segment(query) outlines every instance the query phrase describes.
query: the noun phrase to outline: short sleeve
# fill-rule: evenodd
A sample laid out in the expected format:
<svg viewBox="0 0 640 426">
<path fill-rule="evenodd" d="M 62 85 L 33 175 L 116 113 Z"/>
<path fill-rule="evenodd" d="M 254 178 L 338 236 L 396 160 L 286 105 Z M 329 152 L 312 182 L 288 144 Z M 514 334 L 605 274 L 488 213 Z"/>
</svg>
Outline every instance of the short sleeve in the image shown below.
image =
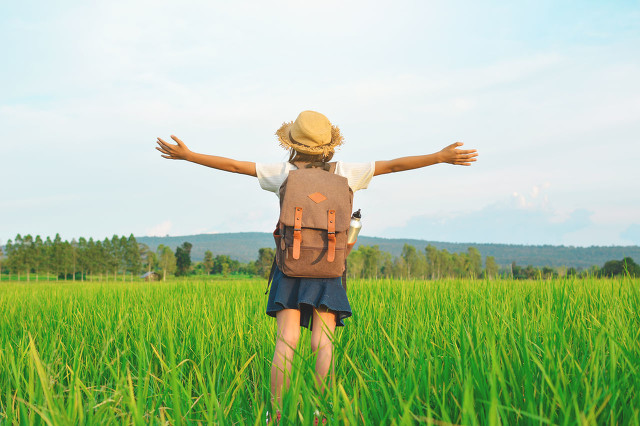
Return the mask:
<svg viewBox="0 0 640 426">
<path fill-rule="evenodd" d="M 261 188 L 267 191 L 273 192 L 277 195 L 280 187 L 288 175 L 289 170 L 296 167 L 287 162 L 282 162 L 278 163 L 256 163 L 256 174 Z"/>
<path fill-rule="evenodd" d="M 347 163 L 338 161 L 336 164 L 336 174 L 347 177 L 350 188 L 355 192 L 361 189 L 366 189 L 373 176 L 375 169 L 375 162 L 359 163 Z"/>
<path fill-rule="evenodd" d="M 278 197 L 280 187 L 288 175 L 290 170 L 295 170 L 297 167 L 288 162 L 282 162 L 280 163 L 256 163 L 256 174 L 261 188 L 267 191 L 274 192 Z M 363 163 L 346 163 L 338 161 L 336 164 L 335 174 L 346 177 L 353 192 L 367 188 L 370 181 L 374 174 L 375 162 Z"/>
</svg>

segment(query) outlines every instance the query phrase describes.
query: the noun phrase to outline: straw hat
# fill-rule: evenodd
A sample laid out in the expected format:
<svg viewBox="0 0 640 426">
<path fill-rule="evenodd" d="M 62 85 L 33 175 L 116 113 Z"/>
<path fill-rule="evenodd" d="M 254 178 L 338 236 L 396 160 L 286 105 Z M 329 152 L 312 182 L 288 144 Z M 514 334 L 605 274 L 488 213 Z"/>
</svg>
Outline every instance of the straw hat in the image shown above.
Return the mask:
<svg viewBox="0 0 640 426">
<path fill-rule="evenodd" d="M 292 148 L 299 152 L 307 154 L 318 154 L 327 155 L 339 146 L 343 144 L 343 138 L 338 127 L 331 124 L 327 117 L 320 113 L 313 111 L 302 111 L 294 122 L 285 122 L 275 133 L 279 140 L 281 146 L 286 149 Z"/>
</svg>

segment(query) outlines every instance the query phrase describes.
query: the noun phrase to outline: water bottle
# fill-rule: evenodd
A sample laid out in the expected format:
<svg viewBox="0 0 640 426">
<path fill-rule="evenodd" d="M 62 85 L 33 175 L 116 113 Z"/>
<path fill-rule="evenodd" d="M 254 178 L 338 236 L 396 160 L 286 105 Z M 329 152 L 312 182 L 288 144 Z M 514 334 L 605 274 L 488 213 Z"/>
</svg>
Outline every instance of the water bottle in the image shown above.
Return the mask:
<svg viewBox="0 0 640 426">
<path fill-rule="evenodd" d="M 362 226 L 361 221 L 361 216 L 360 209 L 352 214 L 347 239 L 347 244 L 352 244 L 356 242 L 359 233 Z"/>
</svg>

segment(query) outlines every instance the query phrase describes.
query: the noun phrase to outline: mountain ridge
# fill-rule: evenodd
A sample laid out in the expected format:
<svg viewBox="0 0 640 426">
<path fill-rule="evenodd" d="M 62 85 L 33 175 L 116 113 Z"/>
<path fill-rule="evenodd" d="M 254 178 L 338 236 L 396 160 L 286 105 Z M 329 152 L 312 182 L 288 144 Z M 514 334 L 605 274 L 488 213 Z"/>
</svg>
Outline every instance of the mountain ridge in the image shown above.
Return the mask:
<svg viewBox="0 0 640 426">
<path fill-rule="evenodd" d="M 391 238 L 360 236 L 355 248 L 361 245 L 378 245 L 381 251 L 386 251 L 397 257 L 401 254 L 404 244 L 410 244 L 422 251 L 429 243 L 439 250 L 445 249 L 453 253 L 465 252 L 470 247 L 475 247 L 481 252 L 483 260 L 488 256 L 493 256 L 499 265 L 506 266 L 514 261 L 521 266 L 531 265 L 536 266 L 563 266 L 587 269 L 593 265 L 601 266 L 608 260 L 619 260 L 628 256 L 640 262 L 640 246 L 592 246 L 588 247 L 541 245 L 524 245 L 485 243 L 455 243 L 402 238 Z M 214 255 L 225 254 L 241 262 L 248 262 L 257 259 L 259 249 L 263 247 L 275 247 L 272 234 L 267 232 L 241 232 L 236 233 L 201 234 L 180 236 L 150 237 L 146 236 L 135 237 L 138 242 L 146 244 L 155 251 L 160 243 L 166 245 L 173 250 L 185 241 L 192 243 L 192 261 L 202 261 L 206 250 L 210 250 Z"/>
</svg>

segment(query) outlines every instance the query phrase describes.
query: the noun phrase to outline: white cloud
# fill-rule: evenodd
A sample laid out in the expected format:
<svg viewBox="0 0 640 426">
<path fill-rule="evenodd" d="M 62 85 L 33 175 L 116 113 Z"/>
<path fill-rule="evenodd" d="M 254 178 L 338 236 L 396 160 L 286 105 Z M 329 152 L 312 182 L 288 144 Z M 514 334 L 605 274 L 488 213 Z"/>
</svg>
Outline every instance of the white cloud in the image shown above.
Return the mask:
<svg viewBox="0 0 640 426">
<path fill-rule="evenodd" d="M 460 213 L 443 218 L 429 215 L 412 217 L 404 227 L 388 228 L 382 235 L 386 237 L 418 238 L 434 241 L 481 243 L 530 244 L 548 244 L 587 245 L 594 244 L 597 240 L 588 241 L 583 238 L 585 233 L 581 233 L 579 238 L 572 238 L 572 233 L 595 227 L 589 218 L 591 213 L 585 210 L 574 210 L 568 219 L 562 222 L 552 222 L 553 213 L 537 209 L 524 209 L 495 204 L 476 211 Z M 598 238 L 601 242 L 604 238 L 610 245 L 623 243 L 616 233 L 605 235 L 599 233 Z"/>
<path fill-rule="evenodd" d="M 536 198 L 539 194 L 540 192 L 540 188 L 538 186 L 534 186 L 532 189 L 531 194 L 532 198 Z"/>
<path fill-rule="evenodd" d="M 193 231 L 189 232 L 189 234 L 197 235 L 202 234 L 216 234 L 220 233 L 216 231 L 211 231 L 210 228 L 198 228 Z"/>
<path fill-rule="evenodd" d="M 478 210 L 429 213 L 410 217 L 403 225 L 387 228 L 377 235 L 388 237 L 418 238 L 434 241 L 481 243 L 534 244 L 555 244 L 583 246 L 596 245 L 627 245 L 637 243 L 638 224 L 629 227 L 623 222 L 597 221 L 595 212 L 585 209 L 570 209 L 553 207 L 548 201 L 548 194 L 543 192 L 552 185 L 547 182 L 533 186 L 530 198 L 517 191 L 512 193 L 510 198 L 490 204 Z"/>
<path fill-rule="evenodd" d="M 514 205 L 522 209 L 539 209 L 546 210 L 548 203 L 548 195 L 544 191 L 550 187 L 550 183 L 546 182 L 543 185 L 534 185 L 531 189 L 529 199 L 523 194 L 516 191 L 512 193 L 512 200 L 514 201 Z"/>
<path fill-rule="evenodd" d="M 169 233 L 172 227 L 172 223 L 169 219 L 147 230 L 146 233 L 147 236 L 164 236 L 169 235 Z"/>
</svg>

